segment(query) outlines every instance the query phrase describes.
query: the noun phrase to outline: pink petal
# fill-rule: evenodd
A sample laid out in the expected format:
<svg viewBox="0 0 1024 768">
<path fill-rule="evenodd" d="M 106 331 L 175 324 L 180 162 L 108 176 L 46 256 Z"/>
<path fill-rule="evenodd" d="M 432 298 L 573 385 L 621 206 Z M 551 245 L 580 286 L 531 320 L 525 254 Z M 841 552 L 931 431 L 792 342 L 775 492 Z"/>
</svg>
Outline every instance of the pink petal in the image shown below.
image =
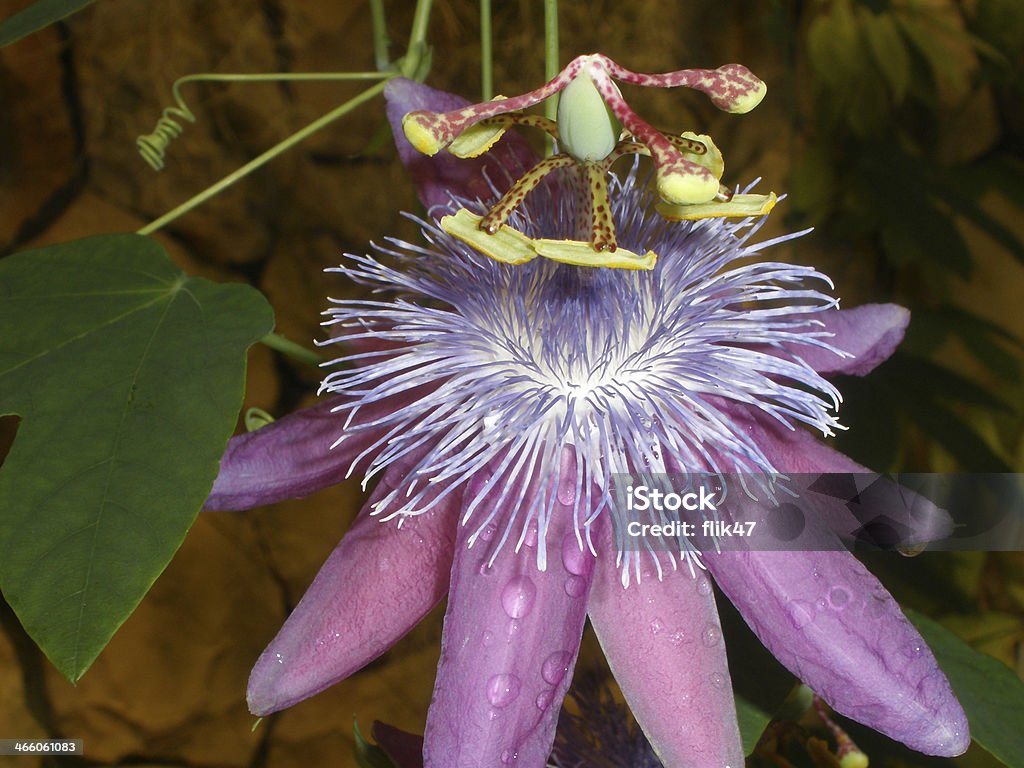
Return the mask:
<svg viewBox="0 0 1024 768">
<path fill-rule="evenodd" d="M 353 461 L 384 434 L 384 428 L 357 429 L 358 425 L 366 425 L 423 395 L 422 388 L 361 409 L 347 432 L 349 436 L 335 447 L 330 448 L 345 432 L 346 414 L 333 413 L 332 409 L 347 402 L 338 396 L 292 413 L 260 429 L 232 437 L 220 462 L 220 470 L 204 507 L 206 511 L 242 510 L 308 495 L 339 482 L 349 475 L 363 472 L 369 463 L 365 456 L 353 467 Z"/>
<path fill-rule="evenodd" d="M 822 340 L 847 353 L 850 357 L 842 357 L 826 349 L 802 344 L 784 344 L 787 353 L 801 358 L 820 374 L 846 374 L 864 376 L 890 357 L 903 339 L 910 317 L 909 310 L 894 304 L 870 304 L 847 310 L 835 310 L 816 314 L 814 318 L 825 323 L 824 330 L 834 335 Z"/>
<path fill-rule="evenodd" d="M 386 85 L 387 112 L 399 154 L 414 182 L 420 199 L 428 211 L 435 206 L 444 206 L 446 212 L 450 204 L 449 193 L 470 199 L 489 200 L 495 196 L 487 180 L 495 185 L 499 194 L 503 194 L 520 175 L 540 159 L 524 140 L 513 131 L 508 131 L 491 150 L 479 158 L 461 159 L 444 152 L 432 157 L 421 154 L 407 141 L 402 128 L 402 119 L 408 112 L 423 110 L 442 112 L 467 106 L 469 102 L 462 98 L 403 78 L 395 78 Z"/>
<path fill-rule="evenodd" d="M 664 581 L 659 581 L 652 564 L 640 582 L 623 589 L 610 536 L 603 540 L 588 608 L 591 621 L 615 677 L 635 717 L 661 760 L 669 768 L 742 768 L 744 760 L 726 655 L 710 580 L 700 571 L 694 579 L 688 571 L 666 571 Z"/>
<path fill-rule="evenodd" d="M 706 554 L 706 565 L 755 633 L 780 662 L 811 687 L 837 711 L 927 754 L 954 756 L 965 751 L 970 741 L 966 718 L 927 645 L 883 586 L 847 551 L 766 552 L 762 551 L 726 551 Z M 816 526 L 815 536 L 825 538 L 829 535 L 821 522 L 809 517 L 808 526 Z"/>
<path fill-rule="evenodd" d="M 457 494 L 449 494 L 431 511 L 405 519 L 402 526 L 371 516 L 369 503 L 329 557 L 308 590 L 276 636 L 257 661 L 250 676 L 248 692 L 249 709 L 260 716 L 288 707 L 347 677 L 386 651 L 440 601 L 447 589 L 458 510 Z M 386 471 L 370 503 L 402 484 L 409 466 L 393 466 Z"/>
<path fill-rule="evenodd" d="M 586 602 L 593 570 L 593 556 L 578 549 L 571 507 L 557 507 L 552 514 L 546 538 L 547 570 L 538 571 L 536 550 L 528 545 L 515 554 L 512 540 L 506 543 L 489 569 L 489 545 L 481 538 L 471 550 L 466 544 L 475 527 L 472 523 L 459 529 L 439 666 L 425 734 L 424 763 L 428 768 L 493 768 L 510 763 L 523 768 L 543 768 L 551 751 L 561 703 L 570 683 L 586 616 Z M 528 494 L 519 507 L 526 509 L 531 500 Z"/>
</svg>

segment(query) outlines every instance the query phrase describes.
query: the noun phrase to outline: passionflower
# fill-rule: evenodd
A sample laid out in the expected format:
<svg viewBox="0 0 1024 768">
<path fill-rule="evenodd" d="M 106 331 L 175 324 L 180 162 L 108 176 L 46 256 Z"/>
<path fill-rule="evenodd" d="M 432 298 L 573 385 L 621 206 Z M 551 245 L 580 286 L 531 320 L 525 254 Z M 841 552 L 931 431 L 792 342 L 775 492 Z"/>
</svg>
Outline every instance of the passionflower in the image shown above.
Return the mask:
<svg viewBox="0 0 1024 768">
<path fill-rule="evenodd" d="M 424 766 L 545 766 L 588 616 L 637 720 L 665 766 L 741 766 L 743 758 L 711 576 L 770 650 L 834 709 L 928 754 L 956 755 L 970 743 L 964 714 L 926 645 L 882 586 L 847 551 L 679 553 L 633 552 L 615 545 L 629 518 L 610 501 L 609 479 L 618 472 L 866 472 L 803 428 L 833 434 L 840 395 L 824 376 L 834 373 L 865 374 L 889 356 L 902 337 L 909 313 L 891 304 L 839 310 L 828 279 L 814 269 L 766 260 L 761 252 L 777 242 L 751 243 L 761 222 L 753 219 L 667 222 L 655 210 L 658 200 L 633 170 L 609 180 L 610 213 L 621 248 L 659 256 L 650 271 L 586 267 L 541 257 L 515 266 L 489 257 L 439 226 L 439 217 L 462 209 L 480 215 L 537 159 L 510 133 L 474 160 L 416 152 L 400 127 L 404 115 L 470 109 L 460 99 L 405 80 L 394 80 L 385 91 L 396 141 L 428 210 L 420 246 L 390 239 L 371 254 L 351 256 L 334 272 L 367 286 L 373 299 L 332 301 L 326 313 L 330 344 L 349 345 L 323 382 L 326 401 L 231 441 L 207 508 L 238 509 L 306 494 L 355 472 L 378 480 L 370 500 L 253 670 L 247 695 L 251 711 L 262 716 L 289 706 L 352 674 L 389 648 L 444 597 L 448 598 L 440 660 L 423 746 Z M 579 231 L 575 186 L 551 175 L 509 212 L 508 224 L 529 241 L 574 239 Z"/>
</svg>

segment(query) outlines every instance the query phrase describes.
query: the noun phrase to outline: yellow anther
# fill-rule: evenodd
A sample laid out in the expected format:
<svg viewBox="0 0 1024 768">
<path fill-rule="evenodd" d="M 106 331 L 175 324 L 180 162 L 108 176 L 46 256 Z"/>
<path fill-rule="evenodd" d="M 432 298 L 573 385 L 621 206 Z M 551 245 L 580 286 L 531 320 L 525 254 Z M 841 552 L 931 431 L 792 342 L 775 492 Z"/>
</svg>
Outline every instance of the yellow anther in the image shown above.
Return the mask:
<svg viewBox="0 0 1024 768">
<path fill-rule="evenodd" d="M 730 217 L 757 217 L 765 215 L 773 209 L 778 199 L 773 192 L 767 195 L 747 194 L 735 194 L 730 201 L 712 201 L 698 204 L 682 205 L 673 205 L 660 203 L 655 207 L 661 216 L 669 220 L 697 220 L 707 218 Z"/>
<path fill-rule="evenodd" d="M 429 124 L 430 118 L 427 114 L 416 112 L 410 112 L 403 117 L 402 126 L 406 137 L 416 150 L 428 156 L 433 156 L 445 146 L 444 142 L 440 141 L 433 127 Z"/>
<path fill-rule="evenodd" d="M 719 182 L 708 169 L 701 168 L 691 173 L 679 171 L 659 171 L 657 175 L 657 188 L 659 195 L 665 202 L 678 205 L 686 205 L 700 203 L 705 203 L 714 199 L 719 189 Z"/>
</svg>

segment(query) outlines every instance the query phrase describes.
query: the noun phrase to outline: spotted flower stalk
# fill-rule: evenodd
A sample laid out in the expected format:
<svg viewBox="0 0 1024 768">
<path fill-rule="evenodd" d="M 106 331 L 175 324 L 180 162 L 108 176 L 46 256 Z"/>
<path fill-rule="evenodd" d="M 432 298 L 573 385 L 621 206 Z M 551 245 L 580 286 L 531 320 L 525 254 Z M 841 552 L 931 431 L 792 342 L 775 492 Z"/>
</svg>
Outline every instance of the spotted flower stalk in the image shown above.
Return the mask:
<svg viewBox="0 0 1024 768">
<path fill-rule="evenodd" d="M 620 551 L 614 542 L 629 518 L 609 501 L 610 476 L 638 471 L 855 472 L 866 470 L 817 441 L 803 426 L 830 436 L 840 398 L 827 374 L 868 374 L 902 339 L 908 312 L 888 304 L 839 311 L 827 278 L 814 269 L 767 260 L 762 252 L 779 241 L 752 244 L 758 220 L 666 222 L 654 209 L 660 201 L 632 171 L 609 180 L 609 211 L 621 249 L 659 255 L 650 270 L 625 271 L 538 258 L 516 265 L 494 260 L 441 226 L 438 219 L 459 209 L 481 216 L 536 159 L 511 133 L 474 159 L 423 155 L 406 141 L 409 114 L 459 114 L 466 102 L 409 81 L 394 80 L 385 94 L 397 144 L 431 215 L 421 222 L 424 245 L 388 240 L 370 255 L 350 256 L 335 272 L 370 288 L 372 299 L 333 301 L 326 314 L 331 344 L 348 348 L 324 381 L 325 402 L 231 441 L 207 508 L 238 509 L 306 494 L 356 472 L 379 480 L 369 502 L 252 671 L 247 699 L 254 714 L 281 710 L 345 678 L 387 650 L 447 594 L 442 650 L 422 751 L 425 767 L 545 766 L 588 616 L 624 694 L 659 758 L 668 768 L 737 768 L 744 761 L 711 577 L 772 652 L 838 711 L 929 754 L 958 755 L 970 742 L 965 717 L 930 651 L 879 582 L 846 551 L 674 553 Z M 509 213 L 508 222 L 528 241 L 572 239 L 579 229 L 576 186 L 545 179 Z M 829 520 L 809 520 L 827 539 Z"/>
</svg>

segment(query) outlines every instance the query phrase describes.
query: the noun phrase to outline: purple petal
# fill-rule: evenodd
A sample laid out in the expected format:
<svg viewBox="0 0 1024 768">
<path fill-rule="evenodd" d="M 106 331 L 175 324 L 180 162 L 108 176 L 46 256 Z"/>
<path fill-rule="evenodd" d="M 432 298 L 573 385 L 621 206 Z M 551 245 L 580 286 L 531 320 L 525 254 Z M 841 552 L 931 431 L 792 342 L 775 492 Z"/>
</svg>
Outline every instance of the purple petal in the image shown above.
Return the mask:
<svg viewBox="0 0 1024 768">
<path fill-rule="evenodd" d="M 825 329 L 834 336 L 825 339 L 829 344 L 847 353 L 850 357 L 842 357 L 828 350 L 803 344 L 784 344 L 787 353 L 801 358 L 820 374 L 846 374 L 864 376 L 890 357 L 903 339 L 910 317 L 909 310 L 894 304 L 869 304 L 849 310 L 836 310 L 818 314 L 814 318 L 824 322 Z"/>
<path fill-rule="evenodd" d="M 510 762 L 523 768 L 543 768 L 551 751 L 561 704 L 570 683 L 586 616 L 586 602 L 593 571 L 593 556 L 579 549 L 573 528 L 572 507 L 556 506 L 546 535 L 547 569 L 538 571 L 535 544 L 514 552 L 510 541 L 502 548 L 492 567 L 487 567 L 490 551 L 482 537 L 471 550 L 466 544 L 475 527 L 472 523 L 459 529 L 442 642 L 442 653 L 426 728 L 423 763 L 429 768 L 493 768 Z M 525 510 L 532 501 L 529 493 L 519 506 Z"/>
<path fill-rule="evenodd" d="M 722 409 L 731 415 L 738 431 L 745 433 L 762 451 L 778 472 L 798 474 L 839 473 L 870 473 L 869 469 L 824 444 L 821 439 L 799 426 L 792 430 L 760 411 L 743 406 L 722 401 Z"/>
<path fill-rule="evenodd" d="M 347 677 L 386 651 L 438 603 L 447 590 L 458 507 L 451 493 L 431 511 L 405 519 L 402 526 L 369 515 L 369 504 L 328 558 L 305 595 L 255 665 L 249 680 L 248 697 L 249 709 L 261 716 L 288 707 Z M 409 467 L 395 465 L 385 473 L 370 503 L 401 485 Z"/>
<path fill-rule="evenodd" d="M 478 158 L 460 159 L 443 150 L 433 157 L 420 154 L 407 140 L 402 129 L 402 117 L 409 112 L 417 110 L 444 112 L 469 105 L 465 99 L 403 78 L 395 78 L 388 83 L 385 89 L 388 116 L 399 153 L 416 186 L 419 198 L 428 211 L 435 206 L 449 207 L 450 203 L 449 193 L 470 199 L 490 199 L 495 196 L 487 180 L 494 184 L 500 195 L 510 187 L 511 183 L 540 159 L 526 142 L 513 131 L 508 131 L 490 151 Z"/>
<path fill-rule="evenodd" d="M 744 760 L 725 649 L 709 577 L 698 571 L 696 579 L 687 571 L 668 571 L 660 582 L 652 566 L 639 583 L 623 588 L 609 538 L 601 549 L 588 608 L 591 621 L 616 679 L 637 720 L 662 762 L 667 766 L 686 766 L 690 768 L 742 768 Z"/>
<path fill-rule="evenodd" d="M 258 430 L 232 437 L 221 460 L 219 473 L 204 507 L 206 511 L 242 510 L 308 495 L 339 482 L 347 476 L 355 458 L 381 436 L 382 431 L 374 429 L 350 430 L 351 436 L 335 447 L 330 448 L 342 434 L 346 416 L 332 413 L 332 409 L 345 402 L 344 398 L 336 397 L 292 413 Z M 423 394 L 419 391 L 404 398 L 391 398 L 360 410 L 354 424 L 365 424 L 404 405 L 407 400 Z M 365 460 L 351 469 L 357 474 L 365 468 Z"/>
<path fill-rule="evenodd" d="M 727 551 L 705 557 L 706 566 L 764 644 L 783 664 L 821 696 L 835 710 L 927 754 L 954 756 L 965 751 L 970 742 L 966 718 L 946 679 L 920 634 L 905 618 L 893 598 L 856 558 L 844 551 L 767 552 L 763 551 Z M 808 525 L 817 527 L 816 536 L 828 536 L 821 523 L 810 517 Z"/>
</svg>

